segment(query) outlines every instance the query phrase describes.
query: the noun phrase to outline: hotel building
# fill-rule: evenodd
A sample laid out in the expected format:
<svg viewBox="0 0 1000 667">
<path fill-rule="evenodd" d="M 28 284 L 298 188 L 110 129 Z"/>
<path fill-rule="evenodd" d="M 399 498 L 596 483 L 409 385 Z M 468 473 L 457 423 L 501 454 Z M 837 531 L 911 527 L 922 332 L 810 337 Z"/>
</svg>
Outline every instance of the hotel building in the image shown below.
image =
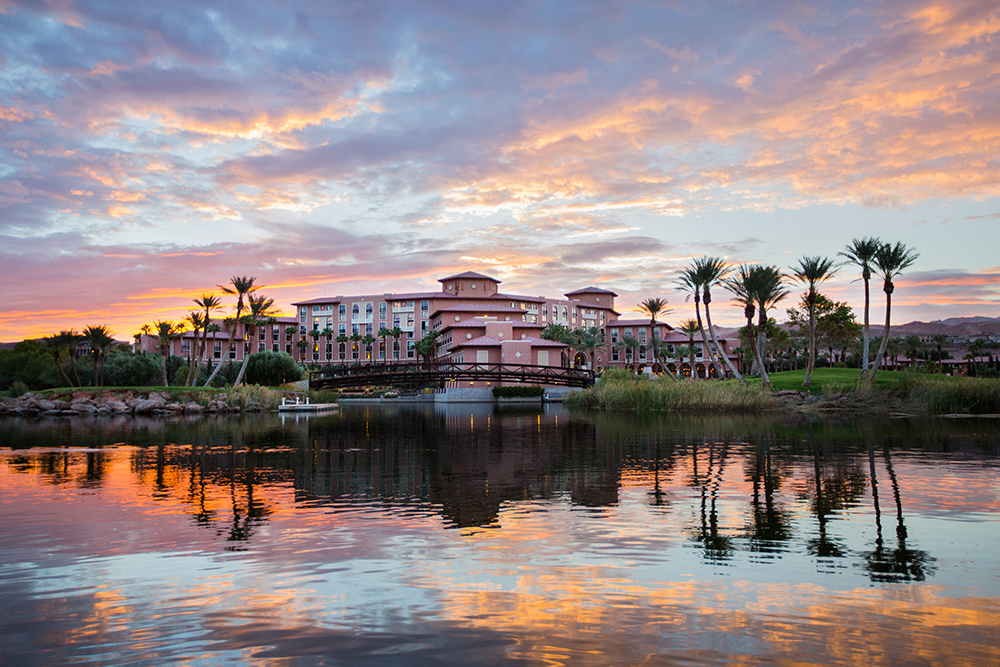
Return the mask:
<svg viewBox="0 0 1000 667">
<path fill-rule="evenodd" d="M 266 350 L 288 353 L 306 366 L 348 363 L 384 363 L 416 361 L 416 342 L 433 330 L 438 332 L 438 359 L 469 362 L 605 368 L 645 367 L 654 370 L 651 342 L 655 337 L 664 343 L 660 356 L 661 367 L 672 373 L 690 375 L 689 359 L 678 355 L 688 338 L 659 321 L 652 325 L 648 319 L 621 319 L 614 303 L 616 292 L 592 286 L 566 293 L 562 299 L 501 292 L 498 279 L 478 273 L 466 272 L 440 279 L 438 291 L 322 297 L 292 303 L 296 316 L 279 318 L 260 328 L 247 341 L 241 324 L 235 331 L 236 341 L 228 357 L 240 362 L 247 353 Z M 542 329 L 555 323 L 570 329 L 600 329 L 607 343 L 589 358 L 587 352 L 571 353 L 566 345 L 541 338 Z M 230 334 L 226 330 L 209 335 L 206 358 L 214 363 L 222 360 Z M 700 377 L 715 376 L 711 361 L 703 359 L 700 336 L 695 336 L 695 374 Z M 173 342 L 171 352 L 188 359 L 198 344 L 190 331 Z M 138 350 L 158 352 L 154 336 L 141 336 L 137 343 Z M 738 364 L 734 341 L 719 340 L 726 354 Z"/>
</svg>

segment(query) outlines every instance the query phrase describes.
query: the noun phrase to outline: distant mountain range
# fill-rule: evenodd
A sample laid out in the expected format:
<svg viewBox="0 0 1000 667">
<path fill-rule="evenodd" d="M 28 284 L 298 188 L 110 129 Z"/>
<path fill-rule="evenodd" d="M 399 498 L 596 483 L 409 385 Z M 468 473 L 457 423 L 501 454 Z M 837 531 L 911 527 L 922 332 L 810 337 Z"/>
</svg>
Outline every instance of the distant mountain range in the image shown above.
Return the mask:
<svg viewBox="0 0 1000 667">
<path fill-rule="evenodd" d="M 925 335 L 944 334 L 950 336 L 965 337 L 989 334 L 1000 334 L 1000 318 L 993 318 L 978 316 L 970 317 L 957 317 L 927 322 L 916 321 L 903 324 L 892 324 L 891 331 L 891 337 L 910 335 Z M 734 337 L 737 333 L 739 328 L 717 328 L 717 335 L 721 337 Z M 878 335 L 885 329 L 881 323 L 871 322 L 871 330 L 873 335 Z"/>
</svg>

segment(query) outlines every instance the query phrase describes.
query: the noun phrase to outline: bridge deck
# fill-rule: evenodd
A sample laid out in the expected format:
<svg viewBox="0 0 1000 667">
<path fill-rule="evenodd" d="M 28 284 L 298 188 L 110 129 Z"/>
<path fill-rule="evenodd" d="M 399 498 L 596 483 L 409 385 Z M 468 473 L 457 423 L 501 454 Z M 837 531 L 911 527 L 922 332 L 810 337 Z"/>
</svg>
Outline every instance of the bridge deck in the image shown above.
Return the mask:
<svg viewBox="0 0 1000 667">
<path fill-rule="evenodd" d="M 589 370 L 559 367 L 506 364 L 438 362 L 405 362 L 388 364 L 371 364 L 346 366 L 329 366 L 310 372 L 309 389 L 344 388 L 363 386 L 424 386 L 448 382 L 476 381 L 583 387 L 593 385 L 594 379 Z"/>
</svg>

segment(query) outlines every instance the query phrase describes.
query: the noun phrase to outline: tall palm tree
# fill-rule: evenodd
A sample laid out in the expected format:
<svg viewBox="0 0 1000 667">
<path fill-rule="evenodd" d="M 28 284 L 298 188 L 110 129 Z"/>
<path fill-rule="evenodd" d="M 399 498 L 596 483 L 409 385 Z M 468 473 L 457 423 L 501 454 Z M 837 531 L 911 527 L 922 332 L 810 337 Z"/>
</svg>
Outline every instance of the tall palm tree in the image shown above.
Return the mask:
<svg viewBox="0 0 1000 667">
<path fill-rule="evenodd" d="M 680 324 L 679 330 L 688 336 L 687 352 L 689 356 L 690 379 L 696 379 L 695 366 L 695 361 L 696 347 L 694 341 L 694 335 L 699 332 L 699 327 L 697 322 L 691 319 L 687 319 Z"/>
<path fill-rule="evenodd" d="M 172 341 L 178 338 L 182 333 L 184 329 L 183 325 L 169 321 L 157 321 L 153 323 L 152 331 L 158 347 L 162 376 L 163 386 L 169 386 L 167 374 L 166 363 L 167 359 L 170 355 L 170 350 Z"/>
<path fill-rule="evenodd" d="M 198 351 L 196 368 L 190 379 L 189 385 L 193 386 L 197 382 L 206 353 L 207 337 L 211 323 L 211 317 L 212 311 L 222 308 L 221 298 L 213 294 L 205 294 L 203 293 L 200 298 L 193 300 L 198 307 L 204 310 L 204 326 Z"/>
<path fill-rule="evenodd" d="M 919 256 L 913 249 L 909 249 L 902 242 L 898 242 L 894 245 L 887 243 L 881 245 L 875 255 L 874 264 L 876 272 L 883 280 L 883 291 L 886 295 L 885 326 L 878 352 L 868 371 L 862 375 L 863 382 L 870 384 L 873 380 L 880 364 L 890 337 L 891 311 L 891 298 L 894 291 L 894 285 L 893 280 L 914 263 Z"/>
<path fill-rule="evenodd" d="M 687 292 L 686 300 L 693 298 L 696 312 L 696 321 L 702 341 L 703 363 L 706 359 L 715 361 L 709 341 L 709 337 L 706 335 L 701 315 L 700 306 L 703 294 L 703 282 L 706 274 L 696 260 L 688 267 L 681 271 L 680 277 L 674 282 L 681 290 Z M 695 377 L 694 366 L 691 370 L 693 379 Z M 716 369 L 717 377 L 722 369 Z"/>
<path fill-rule="evenodd" d="M 837 254 L 847 258 L 847 263 L 856 265 L 860 268 L 864 285 L 864 312 L 862 362 L 862 372 L 867 372 L 870 361 L 869 353 L 870 341 L 869 324 L 871 271 L 875 255 L 882 243 L 877 237 L 865 237 L 860 239 L 852 239 L 851 243 L 842 251 Z"/>
<path fill-rule="evenodd" d="M 235 340 L 238 327 L 246 307 L 246 300 L 250 293 L 260 288 L 255 285 L 256 277 L 246 276 L 232 276 L 230 282 L 231 287 L 219 285 L 218 287 L 226 294 L 237 296 L 236 311 L 232 329 L 232 333 L 228 340 L 225 352 L 204 386 L 209 386 L 214 379 L 222 365 L 222 360 L 227 360 Z"/>
<path fill-rule="evenodd" d="M 75 386 L 73 382 L 69 377 L 61 363 L 61 355 L 65 352 L 70 359 L 72 365 L 75 354 L 75 346 L 79 342 L 80 336 L 73 328 L 69 330 L 63 330 L 46 338 L 45 341 L 54 356 L 55 363 L 61 374 L 69 387 Z M 69 351 L 74 348 L 74 352 Z"/>
<path fill-rule="evenodd" d="M 88 325 L 85 329 L 83 335 L 83 340 L 89 344 L 93 361 L 94 372 L 93 381 L 93 386 L 100 386 L 100 372 L 102 368 L 103 362 L 108 350 L 114 345 L 113 333 L 106 325 Z"/>
<path fill-rule="evenodd" d="M 274 299 L 260 294 L 250 293 L 248 297 L 248 312 L 243 318 L 244 331 L 246 340 L 252 341 L 258 329 L 272 321 L 277 313 L 274 304 Z M 239 385 L 243 379 L 252 349 L 246 349 L 241 367 L 234 384 Z"/>
<path fill-rule="evenodd" d="M 802 387 L 810 387 L 812 374 L 815 368 L 816 350 L 816 320 L 815 313 L 818 294 L 816 287 L 832 277 L 836 272 L 833 260 L 817 256 L 800 258 L 799 266 L 792 268 L 794 278 L 808 287 L 806 299 L 809 310 L 809 349 L 805 376 Z"/>
<path fill-rule="evenodd" d="M 745 384 L 747 384 L 719 343 L 715 333 L 710 314 L 711 288 L 724 282 L 730 272 L 729 268 L 721 258 L 711 257 L 696 259 L 694 264 L 702 289 L 702 301 L 704 305 L 706 322 L 711 339 L 716 352 L 712 357 L 718 377 L 724 378 L 725 374 L 718 359 L 721 356 L 735 377 Z"/>
<path fill-rule="evenodd" d="M 655 342 L 658 337 L 658 329 L 657 318 L 659 314 L 668 314 L 672 311 L 666 308 L 667 304 L 667 300 L 656 297 L 652 298 L 648 298 L 639 304 L 639 309 L 650 317 L 650 349 L 653 355 L 653 361 L 654 365 L 659 364 L 659 352 L 662 347 Z M 669 373 L 665 373 L 673 379 L 676 379 Z"/>
<path fill-rule="evenodd" d="M 199 311 L 190 311 L 184 320 L 184 323 L 190 326 L 193 332 L 193 340 L 192 345 L 188 352 L 188 372 L 186 377 L 184 386 L 190 386 L 196 376 L 197 366 L 196 362 L 197 358 L 197 347 L 199 339 L 199 332 L 208 325 L 204 315 Z"/>
<path fill-rule="evenodd" d="M 763 359 L 766 353 L 766 338 L 767 310 L 789 294 L 783 283 L 784 277 L 776 266 L 750 265 L 742 265 L 738 267 L 736 275 L 726 280 L 725 287 L 733 294 L 736 301 L 744 306 L 744 314 L 747 319 L 747 329 L 750 340 L 750 346 L 764 386 L 772 387 Z M 756 312 L 759 322 L 754 326 L 753 319 Z"/>
</svg>

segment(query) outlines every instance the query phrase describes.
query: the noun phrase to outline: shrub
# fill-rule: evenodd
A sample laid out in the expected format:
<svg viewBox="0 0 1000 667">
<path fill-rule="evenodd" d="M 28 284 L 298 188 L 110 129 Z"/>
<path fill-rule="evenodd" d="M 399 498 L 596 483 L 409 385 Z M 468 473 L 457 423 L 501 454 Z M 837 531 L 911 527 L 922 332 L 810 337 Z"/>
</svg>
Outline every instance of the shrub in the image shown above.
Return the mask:
<svg viewBox="0 0 1000 667">
<path fill-rule="evenodd" d="M 544 394 L 544 387 L 538 386 L 533 386 L 515 385 L 513 386 L 497 386 L 492 389 L 493 395 L 498 398 L 522 398 L 539 397 Z"/>
<path fill-rule="evenodd" d="M 288 353 L 266 351 L 251 354 L 247 363 L 246 382 L 250 384 L 257 384 L 269 386 L 278 386 L 285 383 L 297 381 L 302 378 L 303 370 Z"/>
</svg>

